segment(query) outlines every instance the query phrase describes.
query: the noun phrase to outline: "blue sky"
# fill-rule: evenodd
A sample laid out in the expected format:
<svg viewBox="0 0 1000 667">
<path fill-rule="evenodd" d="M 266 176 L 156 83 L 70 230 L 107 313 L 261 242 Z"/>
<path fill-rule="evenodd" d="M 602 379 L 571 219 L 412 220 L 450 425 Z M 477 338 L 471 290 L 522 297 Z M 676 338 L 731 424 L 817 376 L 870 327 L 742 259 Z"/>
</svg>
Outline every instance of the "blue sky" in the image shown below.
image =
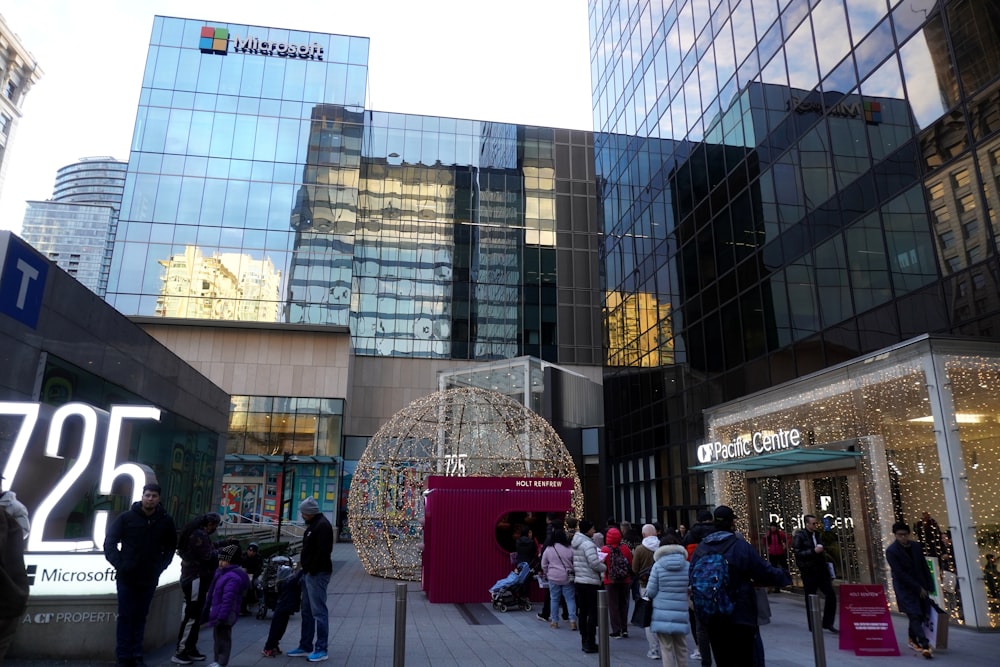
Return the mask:
<svg viewBox="0 0 1000 667">
<path fill-rule="evenodd" d="M 7 175 L 0 196 L 0 229 L 20 230 L 26 200 L 50 198 L 56 170 L 82 157 L 104 155 L 127 160 L 152 20 L 155 14 L 371 37 L 368 102 L 371 109 L 592 130 L 587 2 L 583 0 L 506 0 L 497 3 L 478 0 L 335 0 L 324 3 L 289 0 L 282 2 L 256 0 L 200 2 L 189 0 L 3 0 L 0 12 L 38 62 L 45 75 L 29 93 L 8 157 Z"/>
</svg>

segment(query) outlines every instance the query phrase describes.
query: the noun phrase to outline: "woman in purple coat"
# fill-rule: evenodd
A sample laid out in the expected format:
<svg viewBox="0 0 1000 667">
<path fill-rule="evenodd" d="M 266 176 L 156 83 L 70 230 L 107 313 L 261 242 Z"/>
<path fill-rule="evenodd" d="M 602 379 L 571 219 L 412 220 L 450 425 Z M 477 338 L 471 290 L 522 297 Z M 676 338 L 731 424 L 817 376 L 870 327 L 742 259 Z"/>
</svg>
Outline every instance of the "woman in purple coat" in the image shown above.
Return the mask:
<svg viewBox="0 0 1000 667">
<path fill-rule="evenodd" d="M 226 667 L 230 658 L 232 639 L 232 627 L 238 619 L 243 596 L 250 583 L 249 576 L 241 567 L 232 563 L 239 553 L 239 545 L 231 545 L 219 550 L 219 565 L 208 592 L 206 609 L 207 625 L 213 628 L 215 662 L 211 663 L 208 667 Z"/>
</svg>

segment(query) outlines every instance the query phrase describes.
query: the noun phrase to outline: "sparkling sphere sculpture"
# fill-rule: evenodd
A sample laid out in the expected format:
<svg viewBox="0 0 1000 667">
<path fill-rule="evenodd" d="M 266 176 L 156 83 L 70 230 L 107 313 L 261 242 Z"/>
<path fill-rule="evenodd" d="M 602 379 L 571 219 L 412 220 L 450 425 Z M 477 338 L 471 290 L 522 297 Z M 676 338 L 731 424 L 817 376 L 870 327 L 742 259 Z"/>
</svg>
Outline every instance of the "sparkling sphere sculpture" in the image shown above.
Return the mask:
<svg viewBox="0 0 1000 667">
<path fill-rule="evenodd" d="M 413 581 L 420 581 L 423 538 L 424 493 L 429 475 L 573 478 L 573 512 L 580 517 L 583 509 L 582 490 L 572 457 L 551 425 L 534 412 L 505 395 L 477 388 L 460 388 L 441 391 L 419 399 L 393 415 L 372 438 L 358 463 L 348 495 L 348 522 L 362 564 L 370 575 Z"/>
</svg>

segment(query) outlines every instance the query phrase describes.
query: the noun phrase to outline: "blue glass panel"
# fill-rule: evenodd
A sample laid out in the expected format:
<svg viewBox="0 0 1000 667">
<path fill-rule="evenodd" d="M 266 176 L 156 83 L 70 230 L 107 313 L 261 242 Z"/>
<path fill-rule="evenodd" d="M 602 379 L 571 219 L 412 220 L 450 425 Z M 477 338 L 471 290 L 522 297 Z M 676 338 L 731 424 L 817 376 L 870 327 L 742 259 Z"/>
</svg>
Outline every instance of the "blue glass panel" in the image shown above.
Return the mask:
<svg viewBox="0 0 1000 667">
<path fill-rule="evenodd" d="M 151 108 L 140 108 L 137 118 L 138 137 L 134 144 L 138 145 L 140 150 L 150 152 L 163 152 L 169 115 L 169 109 L 153 107 Z"/>
<path fill-rule="evenodd" d="M 216 111 L 220 113 L 236 113 L 238 109 L 239 97 L 226 95 L 219 95 L 216 101 Z"/>
<path fill-rule="evenodd" d="M 316 62 L 308 62 L 303 64 L 305 65 L 305 77 L 301 99 L 308 102 L 320 102 L 324 100 L 324 96 L 326 81 L 326 73 L 329 68 L 327 65 Z"/>
<path fill-rule="evenodd" d="M 188 140 L 187 150 L 188 154 L 195 155 L 208 156 L 211 144 L 214 113 L 203 111 L 197 111 L 192 113 L 191 118 L 191 125 Z"/>
<path fill-rule="evenodd" d="M 340 104 L 345 100 L 348 74 L 346 65 L 333 64 L 327 68 L 325 100 L 330 103 Z"/>
<path fill-rule="evenodd" d="M 230 180 L 227 187 L 225 207 L 223 213 L 223 225 L 227 227 L 244 227 L 247 205 L 247 201 L 249 194 L 249 182 L 240 180 Z"/>
<path fill-rule="evenodd" d="M 203 157 L 198 157 L 190 156 L 185 159 L 184 175 L 189 176 L 205 177 L 207 170 L 208 160 Z"/>
<path fill-rule="evenodd" d="M 242 240 L 243 230 L 229 227 L 223 227 L 220 231 L 220 239 L 219 248 L 227 250 L 242 249 Z"/>
<path fill-rule="evenodd" d="M 160 36 L 159 43 L 177 46 L 182 43 L 185 19 L 165 18 L 163 21 Z"/>
<path fill-rule="evenodd" d="M 178 61 L 180 54 L 180 49 L 167 47 L 160 47 L 152 80 L 152 87 L 159 88 L 173 88 L 176 74 Z"/>
<path fill-rule="evenodd" d="M 232 57 L 218 57 L 215 59 L 221 62 L 221 70 L 218 81 L 218 92 L 223 95 L 235 95 L 239 94 L 243 72 L 243 62 L 244 58 Z"/>
<path fill-rule="evenodd" d="M 219 245 L 221 237 L 221 228 L 217 226 L 206 226 L 204 223 L 198 227 L 198 235 L 197 244 L 202 248 L 213 248 Z M 205 217 L 203 211 L 202 220 L 204 221 Z"/>
<path fill-rule="evenodd" d="M 202 225 L 207 225 L 218 226 L 222 224 L 222 217 L 225 204 L 227 181 L 219 179 L 208 179 L 205 183 L 200 219 Z M 201 243 L 200 236 L 198 241 Z"/>
<path fill-rule="evenodd" d="M 350 37 L 339 35 L 330 35 L 330 45 L 325 54 L 325 61 L 332 63 L 345 63 L 349 61 Z"/>
<path fill-rule="evenodd" d="M 158 44 L 161 39 L 162 29 L 165 19 L 160 16 L 155 16 L 154 18 L 150 43 L 153 44 Z"/>
<path fill-rule="evenodd" d="M 159 47 L 155 46 L 150 46 L 145 65 L 142 83 L 142 87 L 147 88 L 152 87 L 153 78 L 155 71 L 156 60 L 158 55 Z"/>
<path fill-rule="evenodd" d="M 214 117 L 213 127 L 211 132 L 209 154 L 211 157 L 224 158 L 231 156 L 233 139 L 235 128 L 236 116 L 231 114 L 220 114 L 216 113 Z M 213 163 L 209 162 L 210 170 Z"/>
<path fill-rule="evenodd" d="M 130 158 L 136 166 L 136 170 L 140 172 L 151 173 L 156 173 L 161 170 L 162 158 L 162 154 L 158 153 L 138 153 Z"/>
<path fill-rule="evenodd" d="M 256 181 L 272 181 L 274 173 L 274 164 L 271 162 L 266 162 L 254 161 L 251 166 L 251 180 Z"/>
<path fill-rule="evenodd" d="M 164 152 L 179 153 L 184 153 L 186 149 L 188 137 L 190 130 L 192 112 L 188 110 L 173 109 L 170 114 L 164 146 Z"/>
<path fill-rule="evenodd" d="M 353 64 L 363 64 L 367 67 L 370 39 L 361 37 L 350 37 L 349 57 L 348 61 Z"/>
<path fill-rule="evenodd" d="M 276 117 L 280 115 L 280 111 L 282 104 L 280 100 L 270 99 L 261 99 L 259 105 L 259 115 L 266 116 L 272 116 Z"/>
<path fill-rule="evenodd" d="M 243 248 L 246 250 L 263 250 L 265 246 L 266 231 L 260 230 L 255 230 L 249 229 L 243 232 L 242 238 Z"/>
<path fill-rule="evenodd" d="M 261 89 L 264 70 L 264 61 L 269 59 L 264 57 L 248 56 L 242 57 L 243 65 L 243 69 L 240 82 L 240 95 L 251 97 L 259 97 L 261 93 Z"/>
<path fill-rule="evenodd" d="M 123 236 L 126 241 L 139 241 L 146 242 L 150 239 L 151 224 L 147 223 L 129 222 L 125 227 Z"/>
<path fill-rule="evenodd" d="M 180 192 L 181 177 L 161 175 L 159 179 L 159 186 L 157 192 L 153 216 L 153 222 L 171 222 L 175 220 L 177 216 L 177 210 Z"/>
<path fill-rule="evenodd" d="M 257 121 L 256 135 L 254 145 L 253 156 L 255 160 L 272 161 L 275 159 L 275 153 L 278 124 L 278 118 L 260 116 Z"/>
<path fill-rule="evenodd" d="M 254 228 L 263 229 L 267 227 L 270 187 L 269 183 L 251 182 L 249 186 L 247 198 L 248 199 L 245 226 L 248 228 Z"/>
<path fill-rule="evenodd" d="M 216 97 L 214 94 L 206 93 L 197 93 L 195 96 L 194 109 L 200 111 L 215 111 L 215 106 Z"/>
<path fill-rule="evenodd" d="M 174 231 L 172 224 L 153 224 L 151 227 L 149 239 L 152 243 L 171 243 L 173 239 Z"/>
<path fill-rule="evenodd" d="M 294 196 L 294 185 L 283 183 L 275 183 L 270 186 L 270 190 L 267 227 L 272 230 L 289 230 L 290 218 Z"/>
<path fill-rule="evenodd" d="M 147 221 L 152 221 L 153 205 L 156 195 L 158 176 L 150 174 L 137 174 L 135 177 L 135 183 L 130 212 L 132 220 Z"/>
<path fill-rule="evenodd" d="M 149 102 L 151 106 L 166 107 L 170 107 L 172 100 L 173 93 L 169 90 L 155 89 L 151 89 L 149 96 Z"/>
<path fill-rule="evenodd" d="M 249 180 L 252 173 L 252 162 L 248 160 L 237 160 L 235 159 L 229 162 L 229 177 L 233 179 Z"/>
<path fill-rule="evenodd" d="M 274 159 L 281 162 L 293 162 L 296 158 L 300 121 L 286 118 L 280 118 L 278 124 L 275 155 Z"/>
<path fill-rule="evenodd" d="M 181 155 L 168 154 L 163 156 L 161 164 L 161 173 L 171 175 L 179 175 L 183 174 L 185 156 Z"/>
<path fill-rule="evenodd" d="M 285 99 L 298 100 L 303 99 L 307 64 L 305 61 L 297 60 L 288 60 L 286 63 L 284 79 L 281 97 Z"/>
<path fill-rule="evenodd" d="M 200 61 L 205 57 L 198 51 L 187 49 L 183 49 L 180 54 L 178 62 L 178 67 L 175 82 L 175 89 L 183 91 L 194 91 L 197 87 L 199 67 Z"/>
<path fill-rule="evenodd" d="M 196 85 L 195 89 L 199 92 L 206 93 L 216 93 L 219 89 L 220 78 L 224 63 L 228 58 L 206 55 L 201 58 Z"/>
<path fill-rule="evenodd" d="M 345 101 L 345 105 L 349 107 L 354 107 L 363 108 L 365 103 L 366 79 L 367 69 L 359 66 L 350 66 L 348 71 L 347 86 Z"/>
<path fill-rule="evenodd" d="M 285 76 L 285 71 L 286 61 L 277 57 L 268 57 L 263 59 L 265 63 L 263 71 L 263 78 L 261 88 L 260 96 L 269 98 L 280 99 L 282 96 L 282 89 Z"/>
<path fill-rule="evenodd" d="M 233 158 L 246 159 L 251 159 L 253 156 L 253 151 L 256 132 L 256 118 L 251 116 L 246 116 L 240 115 L 236 117 L 236 123 L 233 137 L 232 154 Z"/>
<path fill-rule="evenodd" d="M 181 189 L 177 214 L 177 221 L 181 223 L 197 224 L 199 220 L 205 183 L 205 179 L 199 178 L 187 177 L 182 179 Z M 194 242 L 193 234 L 192 238 L 178 242 Z"/>
</svg>

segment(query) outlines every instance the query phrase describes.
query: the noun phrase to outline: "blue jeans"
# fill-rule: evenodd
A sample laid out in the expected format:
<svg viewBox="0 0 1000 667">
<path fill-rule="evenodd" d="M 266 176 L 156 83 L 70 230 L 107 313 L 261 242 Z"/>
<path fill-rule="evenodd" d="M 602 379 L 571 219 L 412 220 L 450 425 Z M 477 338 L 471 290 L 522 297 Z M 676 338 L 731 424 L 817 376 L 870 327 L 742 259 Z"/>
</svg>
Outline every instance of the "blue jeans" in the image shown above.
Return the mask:
<svg viewBox="0 0 1000 667">
<path fill-rule="evenodd" d="M 568 616 L 571 622 L 577 621 L 577 612 L 575 598 L 575 587 L 573 583 L 563 584 L 556 584 L 549 581 L 549 587 L 552 613 L 551 618 L 552 622 L 557 622 L 558 618 L 558 612 L 560 605 L 560 600 L 565 598 L 567 607 Z"/>
<path fill-rule="evenodd" d="M 313 648 L 313 640 L 315 635 L 315 651 L 327 651 L 329 626 L 327 604 L 327 589 L 332 573 L 325 573 L 305 574 L 302 579 L 303 584 L 301 610 L 301 631 L 299 648 L 311 652 Z"/>
<path fill-rule="evenodd" d="M 142 657 L 145 626 L 148 613 L 157 585 L 157 580 L 134 582 L 127 582 L 117 578 L 118 615 L 116 631 L 116 657 L 121 661 Z"/>
</svg>

